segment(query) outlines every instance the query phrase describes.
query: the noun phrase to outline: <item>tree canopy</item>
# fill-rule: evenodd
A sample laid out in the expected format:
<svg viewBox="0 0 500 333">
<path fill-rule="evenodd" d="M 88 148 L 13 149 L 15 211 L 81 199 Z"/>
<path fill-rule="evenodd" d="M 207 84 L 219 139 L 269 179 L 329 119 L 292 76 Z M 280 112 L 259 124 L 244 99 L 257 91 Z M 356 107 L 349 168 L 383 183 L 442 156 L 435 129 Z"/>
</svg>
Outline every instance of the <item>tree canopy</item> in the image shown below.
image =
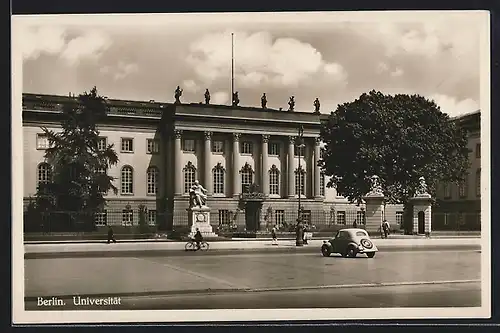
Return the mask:
<svg viewBox="0 0 500 333">
<path fill-rule="evenodd" d="M 100 143 L 99 131 L 96 125 L 106 117 L 108 108 L 106 101 L 103 97 L 98 95 L 96 86 L 89 93 L 85 92 L 63 107 L 60 124 L 61 130 L 52 131 L 44 127 L 42 129 L 47 136 L 50 146 L 46 151 L 45 158 L 52 168 L 50 182 L 40 184 L 37 193 L 37 201 L 40 209 L 47 211 L 93 212 L 105 205 L 104 194 L 111 190 L 116 193 L 117 189 L 112 183 L 114 178 L 107 174 L 107 170 L 118 162 L 118 157 L 112 145 Z"/>
<path fill-rule="evenodd" d="M 424 176 L 431 195 L 435 196 L 437 182 L 458 182 L 466 175 L 468 164 L 467 133 L 453 122 L 449 116 L 441 111 L 438 105 L 419 95 L 398 94 L 393 96 L 376 91 L 362 94 L 356 101 L 340 104 L 336 111 L 332 112 L 321 128 L 321 138 L 325 144 L 323 158 L 318 162 L 327 176 L 332 176 L 327 186 L 336 188 L 338 193 L 353 202 L 360 202 L 362 198 L 370 189 L 370 176 L 375 175 L 379 176 L 383 191 L 389 203 L 404 203 L 415 194 L 419 184 L 419 177 Z"/>
</svg>

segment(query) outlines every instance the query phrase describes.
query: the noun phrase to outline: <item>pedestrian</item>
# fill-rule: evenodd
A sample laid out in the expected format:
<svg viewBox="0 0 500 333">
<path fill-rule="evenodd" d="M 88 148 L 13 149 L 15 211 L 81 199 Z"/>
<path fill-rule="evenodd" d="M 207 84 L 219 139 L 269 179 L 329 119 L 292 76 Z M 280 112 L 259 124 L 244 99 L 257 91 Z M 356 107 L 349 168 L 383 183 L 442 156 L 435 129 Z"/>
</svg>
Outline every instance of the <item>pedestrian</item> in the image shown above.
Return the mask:
<svg viewBox="0 0 500 333">
<path fill-rule="evenodd" d="M 384 220 L 382 224 L 383 231 L 385 238 L 388 238 L 388 236 L 390 232 L 390 226 L 388 222 L 386 221 L 388 220 Z"/>
<path fill-rule="evenodd" d="M 353 223 L 353 228 L 357 228 L 357 220 L 355 219 Z"/>
<path fill-rule="evenodd" d="M 308 225 L 304 224 L 303 229 L 303 244 L 307 245 L 308 243 L 308 237 L 307 237 L 308 235 L 307 230 L 308 232 L 307 226 Z"/>
<path fill-rule="evenodd" d="M 272 245 L 278 245 L 277 239 L 277 235 L 276 230 L 277 232 L 276 226 L 273 226 L 272 231 L 271 229 L 272 241 Z"/>
<path fill-rule="evenodd" d="M 108 244 L 112 241 L 114 243 L 116 243 L 116 238 L 115 240 L 114 232 L 111 226 L 108 226 L 107 242 Z"/>
</svg>

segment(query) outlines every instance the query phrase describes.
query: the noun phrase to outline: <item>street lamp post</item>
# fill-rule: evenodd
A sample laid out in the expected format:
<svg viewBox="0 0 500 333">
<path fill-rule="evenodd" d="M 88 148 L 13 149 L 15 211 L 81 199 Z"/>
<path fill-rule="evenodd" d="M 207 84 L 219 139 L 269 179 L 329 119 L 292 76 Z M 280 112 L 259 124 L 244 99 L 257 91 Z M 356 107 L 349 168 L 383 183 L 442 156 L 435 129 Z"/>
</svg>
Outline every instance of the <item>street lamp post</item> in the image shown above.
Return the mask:
<svg viewBox="0 0 500 333">
<path fill-rule="evenodd" d="M 298 168 L 297 172 L 298 180 L 298 214 L 296 230 L 296 246 L 303 246 L 303 233 L 302 218 L 301 195 L 302 182 L 301 179 L 302 174 L 301 173 L 301 158 L 302 148 L 305 146 L 303 142 L 303 127 L 304 126 L 300 125 L 298 131 L 298 135 L 296 145 L 297 149 L 298 161 Z"/>
</svg>

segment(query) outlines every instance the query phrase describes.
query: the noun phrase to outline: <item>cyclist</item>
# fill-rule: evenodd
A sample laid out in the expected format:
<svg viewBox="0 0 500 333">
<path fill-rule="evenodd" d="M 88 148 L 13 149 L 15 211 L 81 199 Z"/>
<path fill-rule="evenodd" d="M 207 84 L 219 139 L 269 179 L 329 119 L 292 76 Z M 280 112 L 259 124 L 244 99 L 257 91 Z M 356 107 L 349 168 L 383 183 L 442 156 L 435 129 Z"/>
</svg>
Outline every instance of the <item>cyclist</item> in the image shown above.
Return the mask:
<svg viewBox="0 0 500 333">
<path fill-rule="evenodd" d="M 196 243 L 196 250 L 199 250 L 201 247 L 201 245 L 200 245 L 203 240 L 203 237 L 199 229 L 200 228 L 196 228 L 196 232 L 194 236 L 194 240 Z"/>
</svg>

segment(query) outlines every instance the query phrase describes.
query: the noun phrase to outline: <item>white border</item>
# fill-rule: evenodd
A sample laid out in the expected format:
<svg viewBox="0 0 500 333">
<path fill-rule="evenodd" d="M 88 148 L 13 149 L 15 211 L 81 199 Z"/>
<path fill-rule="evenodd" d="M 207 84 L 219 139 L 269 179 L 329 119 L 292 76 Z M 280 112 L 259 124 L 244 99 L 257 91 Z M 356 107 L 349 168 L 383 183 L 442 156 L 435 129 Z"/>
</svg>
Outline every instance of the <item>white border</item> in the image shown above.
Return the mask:
<svg viewBox="0 0 500 333">
<path fill-rule="evenodd" d="M 156 322 L 267 321 L 290 320 L 315 320 L 396 319 L 478 318 L 489 318 L 491 314 L 491 275 L 490 203 L 490 16 L 488 11 L 403 11 L 387 12 L 352 12 L 278 13 L 196 14 L 72 15 L 14 16 L 12 20 L 12 85 L 13 89 L 12 102 L 12 176 L 13 182 L 12 195 L 12 245 L 13 291 L 12 298 L 13 324 L 35 324 L 135 322 Z M 201 22 L 205 23 L 216 22 L 224 25 L 246 21 L 257 21 L 263 23 L 292 22 L 297 23 L 342 21 L 347 22 L 388 21 L 413 22 L 425 20 L 441 20 L 445 18 L 465 18 L 481 26 L 481 69 L 480 98 L 481 120 L 481 159 L 482 181 L 481 189 L 482 229 L 482 259 L 481 263 L 482 291 L 482 306 L 475 308 L 433 308 L 331 309 L 273 309 L 242 310 L 236 309 L 227 310 L 115 311 L 24 311 L 24 252 L 22 228 L 23 189 L 22 90 L 22 73 L 23 67 L 21 30 L 30 24 L 112 26 L 131 25 L 131 20 L 142 28 L 157 27 L 160 22 L 164 21 L 167 15 L 169 23 L 194 25 Z M 197 15 L 194 21 L 192 15 Z"/>
</svg>

